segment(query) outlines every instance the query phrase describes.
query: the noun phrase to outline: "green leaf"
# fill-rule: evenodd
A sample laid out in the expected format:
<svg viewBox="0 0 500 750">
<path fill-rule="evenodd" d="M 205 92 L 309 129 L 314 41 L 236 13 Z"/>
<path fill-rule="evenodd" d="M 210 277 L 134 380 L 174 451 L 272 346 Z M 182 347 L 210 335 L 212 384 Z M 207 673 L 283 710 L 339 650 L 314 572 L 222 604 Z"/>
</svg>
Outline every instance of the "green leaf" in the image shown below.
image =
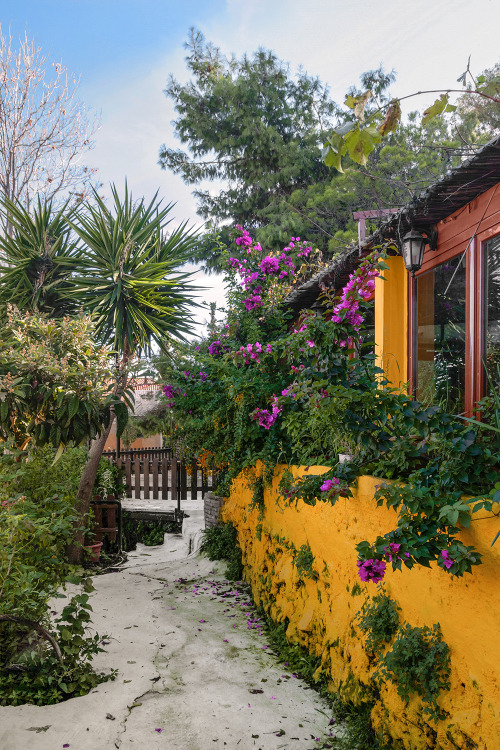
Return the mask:
<svg viewBox="0 0 500 750">
<path fill-rule="evenodd" d="M 447 93 L 443 93 L 440 97 L 438 97 L 431 106 L 424 111 L 422 121 L 422 125 L 427 124 L 430 120 L 446 111 L 452 111 L 446 108 L 453 105 L 449 105 L 449 96 Z"/>
<path fill-rule="evenodd" d="M 9 404 L 8 404 L 7 400 L 3 400 L 0 405 L 0 419 L 2 422 L 6 422 L 7 420 L 9 408 Z"/>
<path fill-rule="evenodd" d="M 344 136 L 335 131 L 333 131 L 325 147 L 326 152 L 325 163 L 327 166 L 331 166 L 343 174 L 342 163 L 342 156 L 346 154 L 347 148 Z"/>
<path fill-rule="evenodd" d="M 343 173 L 344 171 L 342 168 L 342 157 L 340 153 L 335 151 L 329 146 L 326 146 L 324 153 L 324 162 L 327 167 L 332 167 L 338 171 L 338 172 Z"/>
<path fill-rule="evenodd" d="M 78 396 L 76 394 L 72 395 L 70 399 L 68 413 L 69 419 L 73 418 L 77 412 L 79 407 L 79 400 Z"/>
<path fill-rule="evenodd" d="M 78 575 L 72 574 L 68 576 L 67 575 L 66 582 L 76 585 L 80 585 L 82 582 L 82 577 Z M 64 595 L 59 598 L 65 598 L 65 596 Z"/>
<path fill-rule="evenodd" d="M 364 111 L 367 104 L 370 99 L 373 95 L 371 90 L 367 90 L 360 95 L 355 97 L 351 96 L 347 96 L 345 101 L 345 105 L 354 110 L 354 114 L 359 121 L 364 121 Z"/>
<path fill-rule="evenodd" d="M 357 125 L 354 121 L 347 121 L 342 125 L 334 129 L 334 133 L 341 136 L 345 136 L 346 134 L 358 126 Z"/>
<path fill-rule="evenodd" d="M 52 466 L 56 465 L 55 464 L 59 459 L 64 451 L 66 445 L 62 442 L 60 442 L 55 456 L 52 463 Z"/>
<path fill-rule="evenodd" d="M 376 144 L 379 143 L 382 137 L 377 128 L 373 126 L 363 128 L 359 128 L 348 133 L 345 138 L 345 141 L 349 155 L 354 161 L 362 166 L 366 165 L 369 155 L 374 149 Z"/>
<path fill-rule="evenodd" d="M 126 404 L 120 401 L 115 403 L 113 407 L 116 416 L 117 430 L 117 436 L 120 437 L 123 433 L 128 422 L 129 414 Z"/>
<path fill-rule="evenodd" d="M 70 631 L 68 629 L 64 628 L 63 628 L 61 632 L 61 636 L 64 641 L 69 641 L 72 639 L 72 635 Z"/>
</svg>

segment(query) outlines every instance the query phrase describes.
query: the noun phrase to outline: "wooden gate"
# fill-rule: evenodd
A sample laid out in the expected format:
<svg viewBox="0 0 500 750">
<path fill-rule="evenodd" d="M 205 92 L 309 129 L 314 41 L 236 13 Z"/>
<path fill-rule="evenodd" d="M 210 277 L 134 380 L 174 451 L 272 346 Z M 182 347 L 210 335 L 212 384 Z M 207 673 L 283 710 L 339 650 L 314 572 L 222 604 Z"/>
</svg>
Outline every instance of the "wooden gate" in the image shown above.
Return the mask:
<svg viewBox="0 0 500 750">
<path fill-rule="evenodd" d="M 214 483 L 214 471 L 205 469 L 195 460 L 188 464 L 183 460 L 173 457 L 170 449 L 146 449 L 134 451 L 121 451 L 118 460 L 114 452 L 107 452 L 103 454 L 108 460 L 123 469 L 126 488 L 126 497 L 131 499 L 158 500 L 170 500 L 176 502 L 179 511 L 181 502 L 189 497 L 194 500 L 201 499 Z"/>
</svg>

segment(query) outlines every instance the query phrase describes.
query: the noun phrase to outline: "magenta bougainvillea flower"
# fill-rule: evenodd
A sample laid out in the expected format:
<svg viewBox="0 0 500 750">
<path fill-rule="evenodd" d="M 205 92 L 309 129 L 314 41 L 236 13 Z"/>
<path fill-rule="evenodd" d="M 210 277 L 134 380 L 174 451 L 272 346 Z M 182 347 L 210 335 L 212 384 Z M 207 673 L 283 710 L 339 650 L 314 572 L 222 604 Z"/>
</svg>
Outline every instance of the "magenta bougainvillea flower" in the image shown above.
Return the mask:
<svg viewBox="0 0 500 750">
<path fill-rule="evenodd" d="M 260 268 L 263 273 L 269 274 L 278 272 L 279 268 L 279 259 L 275 257 L 270 256 L 266 256 L 259 265 Z"/>
<path fill-rule="evenodd" d="M 250 296 L 244 300 L 244 304 L 245 308 L 249 311 L 258 307 L 262 306 L 262 296 L 255 294 Z"/>
<path fill-rule="evenodd" d="M 272 408 L 271 412 L 263 409 L 256 409 L 251 415 L 254 420 L 258 420 L 260 426 L 262 426 L 266 429 L 269 429 L 276 421 L 282 409 L 278 404 L 278 399 L 276 395 L 273 395 L 272 402 Z"/>
<path fill-rule="evenodd" d="M 377 583 L 383 579 L 386 571 L 386 564 L 383 560 L 369 559 L 364 561 L 360 560 L 357 561 L 358 573 L 361 580 L 365 582 L 372 580 L 373 582 Z"/>
<path fill-rule="evenodd" d="M 222 353 L 222 346 L 220 341 L 216 340 L 211 343 L 208 348 L 208 351 L 210 355 L 215 356 L 221 353 Z"/>
<path fill-rule="evenodd" d="M 441 560 L 442 565 L 447 569 L 451 568 L 454 562 L 450 556 L 447 550 L 442 550 L 440 554 L 442 559 Z"/>
<path fill-rule="evenodd" d="M 334 477 L 333 479 L 329 479 L 327 480 L 321 485 L 320 490 L 323 492 L 328 492 L 332 490 L 337 489 L 340 484 L 340 480 L 338 478 Z"/>
</svg>

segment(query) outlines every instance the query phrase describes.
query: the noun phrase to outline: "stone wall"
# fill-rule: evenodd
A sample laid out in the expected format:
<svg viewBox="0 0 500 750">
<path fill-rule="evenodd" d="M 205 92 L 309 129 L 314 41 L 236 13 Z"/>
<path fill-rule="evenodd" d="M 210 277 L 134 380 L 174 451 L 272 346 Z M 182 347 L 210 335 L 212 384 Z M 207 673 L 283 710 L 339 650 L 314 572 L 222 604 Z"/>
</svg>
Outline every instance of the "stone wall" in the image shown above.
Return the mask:
<svg viewBox="0 0 500 750">
<path fill-rule="evenodd" d="M 218 525 L 220 518 L 220 513 L 224 500 L 224 499 L 215 495 L 212 491 L 208 491 L 204 497 L 204 510 L 205 528 L 209 528 Z"/>
</svg>

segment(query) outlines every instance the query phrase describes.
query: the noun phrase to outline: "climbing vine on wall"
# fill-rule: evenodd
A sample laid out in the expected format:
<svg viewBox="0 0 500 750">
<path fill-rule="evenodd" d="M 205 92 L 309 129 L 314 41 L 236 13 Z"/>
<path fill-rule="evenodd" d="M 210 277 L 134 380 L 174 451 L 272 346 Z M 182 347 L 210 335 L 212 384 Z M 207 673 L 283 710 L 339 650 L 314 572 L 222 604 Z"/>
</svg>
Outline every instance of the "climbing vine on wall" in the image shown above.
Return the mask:
<svg viewBox="0 0 500 750">
<path fill-rule="evenodd" d="M 299 238 L 293 238 L 281 253 L 268 253 L 241 227 L 235 235 L 236 252 L 227 254 L 228 309 L 225 322 L 213 327 L 209 338 L 183 350 L 164 387 L 166 401 L 181 425 L 179 434 L 189 455 L 209 450 L 212 461 L 227 472 L 218 492 L 229 493 L 232 478 L 261 459 L 271 473 L 276 464 L 317 464 L 331 467 L 323 476 L 293 478 L 290 472 L 284 475 L 280 487 L 283 506 L 301 500 L 312 505 L 318 502 L 336 503 L 340 497 L 348 498 L 359 475 L 370 474 L 394 480 L 392 484 L 382 482 L 376 500 L 397 510 L 397 522 L 394 531 L 357 545 L 359 578 L 363 581 L 381 582 L 389 565 L 394 570 L 435 563 L 446 573 L 460 577 L 482 561 L 479 552 L 459 541 L 460 528 L 470 523 L 472 512 L 479 507 L 494 512 L 490 490 L 498 476 L 500 453 L 497 446 L 462 420 L 393 389 L 376 363 L 372 343 L 364 341 L 364 323 L 377 278 L 387 266 L 381 259 L 389 250 L 380 247 L 361 261 L 338 296 L 327 285 L 322 288 L 321 309 L 304 311 L 294 322 L 284 301 L 296 282 L 308 269 L 313 248 Z M 263 523 L 262 487 L 256 485 L 253 506 L 259 507 L 259 534 Z M 338 464 L 338 449 L 348 449 L 353 460 Z M 464 493 L 477 496 L 472 506 L 463 502 Z"/>
</svg>

